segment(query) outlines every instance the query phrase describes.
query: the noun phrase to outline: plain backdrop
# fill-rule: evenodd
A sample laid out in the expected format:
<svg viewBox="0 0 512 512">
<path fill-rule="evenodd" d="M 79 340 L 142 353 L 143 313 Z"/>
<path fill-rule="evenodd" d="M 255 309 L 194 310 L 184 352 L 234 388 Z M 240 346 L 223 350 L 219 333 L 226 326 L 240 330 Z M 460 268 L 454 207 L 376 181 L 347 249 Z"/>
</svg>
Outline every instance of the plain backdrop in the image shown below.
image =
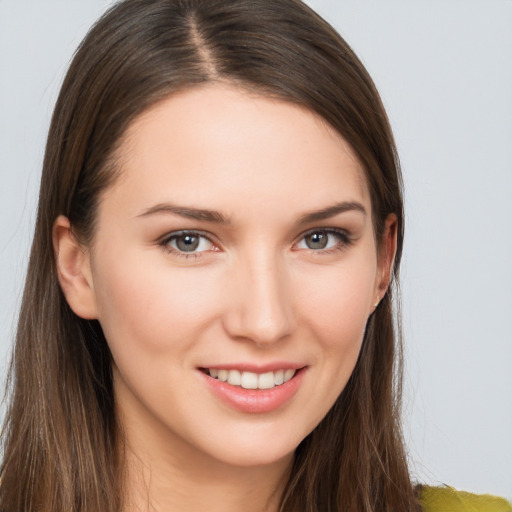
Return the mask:
<svg viewBox="0 0 512 512">
<path fill-rule="evenodd" d="M 512 496 L 512 2 L 505 0 L 380 1 L 310 0 L 310 4 L 339 30 L 367 66 L 382 96 L 395 133 L 403 167 L 406 195 L 406 241 L 402 279 L 404 331 L 407 357 L 404 420 L 414 476 L 421 482 L 449 484 L 461 489 Z M 62 78 L 75 48 L 91 24 L 111 2 L 106 0 L 0 0 L 0 376 L 5 376 L 33 228 L 41 165 L 49 120 Z"/>
</svg>

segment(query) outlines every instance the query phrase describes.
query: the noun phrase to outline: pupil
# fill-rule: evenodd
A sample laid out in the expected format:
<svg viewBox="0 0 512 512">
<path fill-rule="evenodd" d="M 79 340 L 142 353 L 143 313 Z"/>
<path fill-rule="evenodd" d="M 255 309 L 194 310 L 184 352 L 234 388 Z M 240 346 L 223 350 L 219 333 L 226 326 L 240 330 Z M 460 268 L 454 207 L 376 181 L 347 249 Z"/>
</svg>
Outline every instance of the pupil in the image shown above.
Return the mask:
<svg viewBox="0 0 512 512">
<path fill-rule="evenodd" d="M 312 234 L 307 237 L 307 244 L 309 248 L 314 249 L 322 249 L 326 247 L 328 238 L 326 234 L 324 233 L 317 232 Z"/>
<path fill-rule="evenodd" d="M 199 237 L 191 235 L 183 235 L 177 239 L 177 246 L 179 250 L 186 252 L 191 252 L 198 248 L 199 242 Z"/>
</svg>

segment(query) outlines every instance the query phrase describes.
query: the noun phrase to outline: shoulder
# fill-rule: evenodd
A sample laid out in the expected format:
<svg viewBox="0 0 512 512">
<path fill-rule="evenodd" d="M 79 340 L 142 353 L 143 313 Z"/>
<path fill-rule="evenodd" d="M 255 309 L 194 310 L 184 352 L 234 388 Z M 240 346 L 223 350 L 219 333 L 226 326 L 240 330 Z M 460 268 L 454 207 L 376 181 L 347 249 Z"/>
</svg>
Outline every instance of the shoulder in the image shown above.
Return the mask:
<svg viewBox="0 0 512 512">
<path fill-rule="evenodd" d="M 422 506 L 423 512 L 512 512 L 512 505 L 505 499 L 489 495 L 478 495 L 456 490 L 447 486 L 441 487 L 419 486 L 419 493 L 420 502 Z"/>
</svg>

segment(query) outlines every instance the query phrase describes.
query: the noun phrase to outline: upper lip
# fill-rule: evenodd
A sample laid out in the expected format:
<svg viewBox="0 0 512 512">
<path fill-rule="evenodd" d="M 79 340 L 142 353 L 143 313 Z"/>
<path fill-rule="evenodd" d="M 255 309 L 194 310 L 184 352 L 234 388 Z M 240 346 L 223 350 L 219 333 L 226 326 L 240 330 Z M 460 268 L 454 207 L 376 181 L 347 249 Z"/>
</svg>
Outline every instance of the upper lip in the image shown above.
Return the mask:
<svg viewBox="0 0 512 512">
<path fill-rule="evenodd" d="M 238 370 L 261 374 L 273 371 L 293 369 L 294 370 L 298 370 L 305 367 L 306 365 L 302 363 L 279 361 L 262 364 L 257 364 L 244 362 L 236 363 L 224 363 L 202 366 L 199 368 L 208 369 Z"/>
</svg>

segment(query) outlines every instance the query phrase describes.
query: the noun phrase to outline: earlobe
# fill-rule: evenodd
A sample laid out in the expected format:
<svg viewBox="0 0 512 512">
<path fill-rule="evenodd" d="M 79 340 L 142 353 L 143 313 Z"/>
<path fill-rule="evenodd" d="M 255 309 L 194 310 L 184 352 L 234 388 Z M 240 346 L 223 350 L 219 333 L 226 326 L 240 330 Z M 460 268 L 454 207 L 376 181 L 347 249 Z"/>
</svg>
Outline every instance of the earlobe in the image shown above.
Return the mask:
<svg viewBox="0 0 512 512">
<path fill-rule="evenodd" d="M 61 215 L 56 220 L 53 227 L 53 245 L 59 282 L 68 303 L 72 310 L 79 316 L 85 319 L 97 319 L 97 310 L 92 278 L 89 251 L 79 243 L 73 234 L 68 218 Z"/>
</svg>

